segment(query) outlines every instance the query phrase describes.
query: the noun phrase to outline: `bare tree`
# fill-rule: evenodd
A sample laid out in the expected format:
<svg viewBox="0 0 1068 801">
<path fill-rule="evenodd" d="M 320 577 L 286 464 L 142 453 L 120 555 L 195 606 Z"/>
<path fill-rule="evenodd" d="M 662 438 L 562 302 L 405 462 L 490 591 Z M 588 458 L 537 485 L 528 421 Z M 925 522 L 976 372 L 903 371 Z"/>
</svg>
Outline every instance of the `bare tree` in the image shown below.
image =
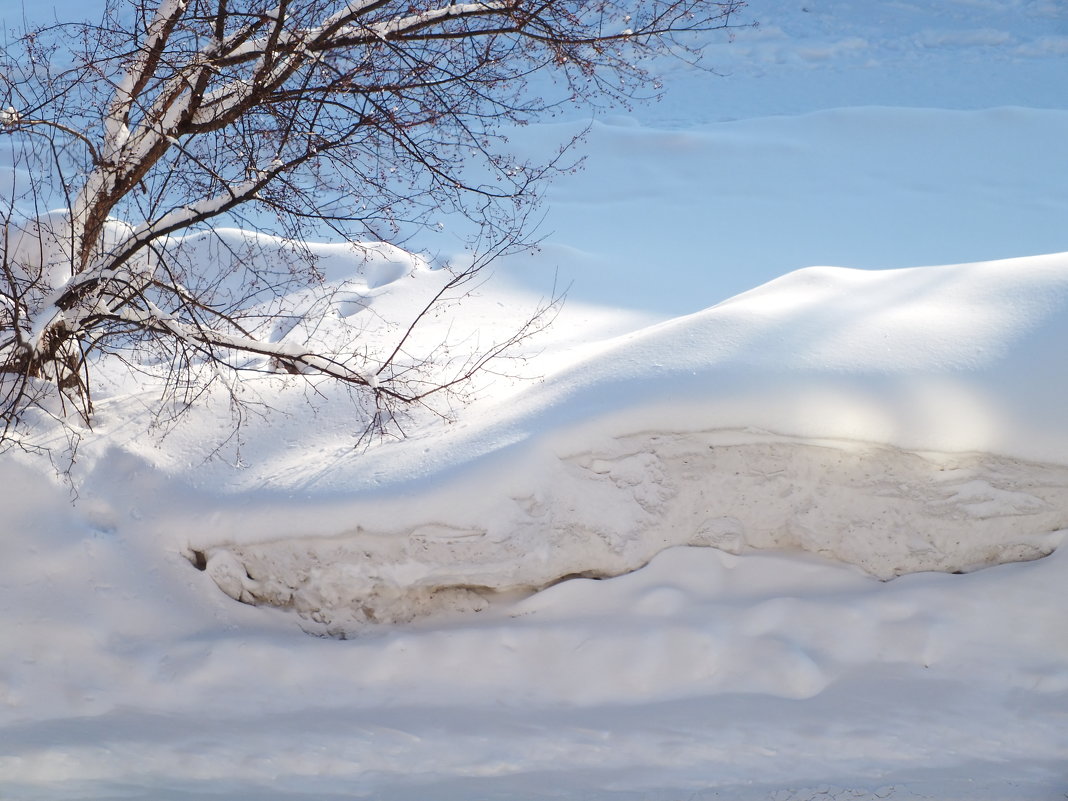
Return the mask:
<svg viewBox="0 0 1068 801">
<path fill-rule="evenodd" d="M 330 377 L 354 386 L 380 409 L 424 400 L 470 377 L 513 341 L 496 344 L 430 380 L 405 348 L 414 327 L 434 304 L 454 295 L 492 258 L 528 246 L 529 215 L 539 182 L 563 166 L 558 159 L 522 164 L 507 153 L 502 130 L 550 115 L 563 103 L 613 104 L 658 90 L 649 71 L 658 55 L 697 55 L 703 32 L 731 27 L 742 2 L 701 0 L 448 0 L 114 0 L 100 24 L 59 24 L 26 32 L 7 48 L 0 66 L 0 127 L 10 148 L 0 255 L 0 411 L 6 438 L 35 406 L 90 420 L 94 364 L 118 356 L 133 370 L 150 362 L 167 365 L 173 391 L 187 402 L 221 371 L 269 370 Z M 472 258 L 397 326 L 395 339 L 373 351 L 354 338 L 337 347 L 269 334 L 292 308 L 276 303 L 297 285 L 322 285 L 313 259 L 294 258 L 287 267 L 262 264 L 232 244 L 226 269 L 189 255 L 197 233 L 225 224 L 278 232 L 299 258 L 301 239 L 328 231 L 344 241 L 403 243 L 431 214 L 461 214 L 473 223 Z M 539 323 L 534 318 L 516 330 L 520 339 Z"/>
</svg>

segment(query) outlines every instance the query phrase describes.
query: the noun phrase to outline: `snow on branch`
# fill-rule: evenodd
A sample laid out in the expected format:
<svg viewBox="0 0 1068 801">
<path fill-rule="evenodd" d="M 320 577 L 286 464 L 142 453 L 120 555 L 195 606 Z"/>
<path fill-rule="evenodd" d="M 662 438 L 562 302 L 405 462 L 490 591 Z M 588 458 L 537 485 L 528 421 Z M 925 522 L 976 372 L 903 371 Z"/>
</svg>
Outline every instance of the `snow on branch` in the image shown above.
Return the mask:
<svg viewBox="0 0 1068 801">
<path fill-rule="evenodd" d="M 408 359 L 416 329 L 453 301 L 441 295 L 378 323 L 401 335 L 364 344 L 362 327 L 336 313 L 329 322 L 361 342 L 359 355 L 328 343 L 262 342 L 249 332 L 265 331 L 295 293 L 309 293 L 331 315 L 327 283 L 307 240 L 322 238 L 439 247 L 426 230 L 443 219 L 473 232 L 467 243 L 472 264 L 449 289 L 455 290 L 492 259 L 530 248 L 539 187 L 548 177 L 572 168 L 566 154 L 577 137 L 543 160 L 529 163 L 507 151 L 507 129 L 549 116 L 562 104 L 605 106 L 656 93 L 658 85 L 648 71 L 658 55 L 697 54 L 701 32 L 731 26 L 737 0 L 480 0 L 450 3 L 436 0 L 131 0 L 100 26 L 58 26 L 29 33 L 0 52 L 0 131 L 8 134 L 29 184 L 0 187 L 9 216 L 41 221 L 46 208 L 54 225 L 26 225 L 21 248 L 0 248 L 0 379 L 0 414 L 0 442 L 34 402 L 19 386 L 44 381 L 89 419 L 91 387 L 99 360 L 116 357 L 136 370 L 149 363 L 185 370 L 198 359 L 239 370 L 226 353 L 258 354 L 296 372 L 325 376 L 408 402 L 450 389 L 508 349 L 515 337 L 471 355 L 456 377 L 431 373 L 432 356 Z M 271 232 L 286 246 L 269 257 L 212 229 L 223 224 Z M 556 71 L 541 93 L 530 90 L 530 76 L 540 70 Z M 222 253 L 205 258 L 194 242 L 211 236 Z M 526 337 L 537 314 L 516 327 Z M 72 66 L 57 69 L 57 52 Z M 418 374 L 419 392 L 405 392 Z"/>
</svg>

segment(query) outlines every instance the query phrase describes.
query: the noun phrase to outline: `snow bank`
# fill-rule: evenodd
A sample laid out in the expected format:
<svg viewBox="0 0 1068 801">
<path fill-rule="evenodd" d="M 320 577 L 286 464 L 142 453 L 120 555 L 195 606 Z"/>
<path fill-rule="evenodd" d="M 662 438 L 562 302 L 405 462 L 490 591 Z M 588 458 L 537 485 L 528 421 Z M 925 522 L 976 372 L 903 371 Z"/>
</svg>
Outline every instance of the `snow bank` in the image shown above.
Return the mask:
<svg viewBox="0 0 1068 801">
<path fill-rule="evenodd" d="M 880 582 L 901 569 L 951 569 L 1035 556 L 1057 546 L 1065 486 L 1064 257 L 877 274 L 825 268 L 798 272 L 712 309 L 667 323 L 805 264 L 900 267 L 1065 251 L 1064 6 L 1053 1 L 913 3 L 770 0 L 750 6 L 762 25 L 710 50 L 708 63 L 726 78 L 679 66 L 663 103 L 593 126 L 587 170 L 552 187 L 540 255 L 510 261 L 453 319 L 464 346 L 512 326 L 554 279 L 572 287 L 568 305 L 521 373 L 544 382 L 500 380 L 453 425 L 413 426 L 409 440 L 354 453 L 360 414 L 326 387 L 271 376 L 245 388 L 259 405 L 236 434 L 225 398 L 206 398 L 160 441 L 152 412 L 159 390 L 120 382 L 96 395 L 98 418 L 81 445 L 78 503 L 15 453 L 0 459 L 5 531 L 0 573 L 0 793 L 19 799 L 301 799 L 362 796 L 383 801 L 505 799 L 806 801 L 834 800 L 1045 801 L 1066 796 L 1066 551 L 958 576 L 926 571 Z M 345 254 L 318 263 L 335 295 L 319 309 L 377 336 L 430 287 L 435 271 L 401 272 Z M 558 130 L 536 125 L 515 133 L 516 150 L 551 149 Z M 483 613 L 395 627 L 360 622 L 479 608 Z M 598 575 L 643 564 L 625 577 L 565 581 L 520 599 L 567 570 Z M 270 595 L 287 613 L 232 601 L 218 586 L 238 596 Z M 361 634 L 348 642 L 307 637 L 299 629 Z M 449 253 L 454 220 L 426 250 Z M 440 318 L 422 344 L 437 344 L 450 322 Z"/>
<path fill-rule="evenodd" d="M 144 797 L 160 801 L 373 798 L 383 801 L 575 798 L 585 801 L 783 801 L 904 799 L 1049 801 L 1066 795 L 1066 552 L 966 574 L 916 573 L 882 583 L 860 569 L 796 551 L 801 546 L 874 570 L 971 568 L 984 560 L 1027 558 L 1056 547 L 1065 482 L 1063 257 L 878 274 L 825 269 L 798 272 L 713 309 L 649 329 L 667 315 L 689 314 L 805 264 L 900 267 L 1066 251 L 1064 37 L 1068 11 L 1056 1 L 917 3 L 769 0 L 749 7 L 763 24 L 710 51 L 707 63 L 727 78 L 678 67 L 665 102 L 593 126 L 588 170 L 551 188 L 540 256 L 510 260 L 455 320 L 461 339 L 505 331 L 554 280 L 573 285 L 568 306 L 522 373 L 543 383 L 500 381 L 454 425 L 414 426 L 410 440 L 353 453 L 359 415 L 326 388 L 270 378 L 247 388 L 275 411 L 234 433 L 226 402 L 206 398 L 161 441 L 153 429 L 156 389 L 127 384 L 97 394 L 99 415 L 80 452 L 78 502 L 15 452 L 0 459 L 5 524 L 0 574 L 0 793 L 28 801 Z M 346 254 L 324 266 L 325 282 L 350 280 L 353 296 L 323 308 L 371 331 L 429 287 L 432 273 L 418 271 L 379 286 Z M 523 600 L 490 588 L 535 588 L 567 569 L 603 574 L 688 539 L 715 547 L 668 549 L 628 576 L 564 581 Z M 365 600 L 380 619 L 485 606 L 483 613 L 396 627 L 363 625 Z M 232 602 L 211 576 L 235 594 L 273 593 L 305 616 Z M 533 125 L 513 137 L 518 149 L 549 146 L 559 131 Z M 361 634 L 345 642 L 306 636 L 298 628 Z M 432 252 L 455 233 L 449 219 Z M 749 551 L 778 542 L 790 551 Z"/>
<path fill-rule="evenodd" d="M 530 592 L 571 575 L 614 576 L 638 568 L 667 546 L 708 545 L 736 553 L 768 548 L 801 550 L 848 562 L 882 579 L 928 569 L 955 572 L 1051 553 L 1068 521 L 1068 433 L 1060 423 L 1068 375 L 1052 368 L 1068 344 L 1068 258 L 1053 256 L 999 262 L 871 273 L 837 268 L 804 269 L 700 313 L 606 341 L 586 357 L 499 403 L 486 402 L 454 429 L 358 454 L 335 448 L 326 471 L 320 458 L 247 467 L 234 490 L 207 503 L 199 533 L 183 536 L 186 549 L 231 597 L 288 608 L 336 633 L 368 621 L 402 621 L 445 610 L 483 609 L 501 593 Z M 279 504 L 255 488 L 291 486 L 297 496 Z"/>
<path fill-rule="evenodd" d="M 797 271 L 703 311 L 613 336 L 622 314 L 566 318 L 531 357 L 542 379 L 481 386 L 486 395 L 451 426 L 416 424 L 407 440 L 354 449 L 367 420 L 335 386 L 270 375 L 243 382 L 241 392 L 263 416 L 249 415 L 236 433 L 227 429 L 228 392 L 209 393 L 168 431 L 164 442 L 145 436 L 152 412 L 136 410 L 150 388 L 122 384 L 97 401 L 97 433 L 80 455 L 88 491 L 111 494 L 115 446 L 199 493 L 198 511 L 153 509 L 150 528 L 164 533 L 232 598 L 295 610 L 309 628 L 343 635 L 368 622 L 399 622 L 447 612 L 471 611 L 552 585 L 565 576 L 613 576 L 637 569 L 668 546 L 709 545 L 735 554 L 763 548 L 803 551 L 854 564 L 879 579 L 928 570 L 956 572 L 1048 555 L 1068 522 L 1068 431 L 1061 423 L 1068 371 L 1054 368 L 1068 344 L 1068 256 L 875 272 L 818 266 Z M 397 249 L 374 243 L 360 248 L 302 243 L 300 258 L 321 284 L 318 296 L 299 291 L 260 301 L 280 314 L 268 336 L 344 350 L 346 336 L 381 351 L 404 329 L 396 323 L 439 289 L 444 275 Z M 464 317 L 429 318 L 409 348 L 431 354 L 450 335 L 468 349 L 484 338 L 502 338 L 535 304 L 529 293 L 482 287 L 463 300 Z M 288 271 L 294 245 L 269 237 L 226 230 L 173 243 L 192 261 L 213 264 L 218 291 L 256 295 L 241 276 L 251 258 Z"/>
</svg>

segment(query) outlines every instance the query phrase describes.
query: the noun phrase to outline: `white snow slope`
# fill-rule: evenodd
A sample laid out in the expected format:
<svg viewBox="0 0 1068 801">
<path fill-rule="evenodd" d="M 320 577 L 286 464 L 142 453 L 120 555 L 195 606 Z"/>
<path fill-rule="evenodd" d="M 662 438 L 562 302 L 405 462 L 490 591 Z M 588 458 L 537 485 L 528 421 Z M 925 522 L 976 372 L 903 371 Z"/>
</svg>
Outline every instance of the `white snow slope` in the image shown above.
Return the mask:
<svg viewBox="0 0 1068 801">
<path fill-rule="evenodd" d="M 115 379 L 75 470 L 77 498 L 39 461 L 11 452 L 0 459 L 5 524 L 0 553 L 0 799 L 371 799 L 632 801 L 858 799 L 1054 801 L 1068 797 L 1068 522 L 1068 214 L 1068 105 L 1063 86 L 1068 48 L 1068 7 L 1048 0 L 949 0 L 932 4 L 766 1 L 750 8 L 762 25 L 710 50 L 721 77 L 674 67 L 674 91 L 659 105 L 593 124 L 586 170 L 551 187 L 542 252 L 505 262 L 453 320 L 425 332 L 429 343 L 451 324 L 462 339 L 504 331 L 556 282 L 572 286 L 565 312 L 527 355 L 526 378 L 488 380 L 452 424 L 424 420 L 404 440 L 354 449 L 361 426 L 342 396 L 264 377 L 248 386 L 277 411 L 250 419 L 234 439 L 224 400 L 202 403 L 162 439 L 146 434 L 156 390 Z M 320 245 L 343 319 L 403 307 L 440 278 L 392 250 L 365 264 L 337 245 Z M 534 152 L 583 125 L 580 120 L 517 131 L 516 146 Z"/>
</svg>

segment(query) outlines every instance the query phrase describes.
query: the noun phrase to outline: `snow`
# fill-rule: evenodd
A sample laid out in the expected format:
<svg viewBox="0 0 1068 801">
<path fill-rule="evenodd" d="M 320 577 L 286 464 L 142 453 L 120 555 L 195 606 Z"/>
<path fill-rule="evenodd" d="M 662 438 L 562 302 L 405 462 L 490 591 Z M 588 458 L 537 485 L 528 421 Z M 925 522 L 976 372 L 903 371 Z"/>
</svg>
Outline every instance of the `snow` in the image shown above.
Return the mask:
<svg viewBox="0 0 1068 801">
<path fill-rule="evenodd" d="M 569 799 L 627 801 L 914 798 L 1051 800 L 1068 794 L 1068 555 L 1068 426 L 1068 253 L 1065 232 L 1068 109 L 1062 91 L 1068 12 L 1050 1 L 849 4 L 845 1 L 752 4 L 763 24 L 710 51 L 721 78 L 673 66 L 674 90 L 662 103 L 593 122 L 585 170 L 551 187 L 540 253 L 507 258 L 453 315 L 434 320 L 412 346 L 433 349 L 450 332 L 460 351 L 508 332 L 558 285 L 572 287 L 560 317 L 446 422 L 416 416 L 406 439 L 356 447 L 366 421 L 341 390 L 287 376 L 258 376 L 239 391 L 271 409 L 251 414 L 235 435 L 226 392 L 206 395 L 183 419 L 165 425 L 151 411 L 159 389 L 109 369 L 69 487 L 41 459 L 13 451 L 0 458 L 5 514 L 0 581 L 0 797 L 18 799 Z M 328 294 L 320 304 L 301 294 L 281 300 L 292 320 L 269 336 L 279 348 L 357 328 L 377 346 L 398 334 L 383 323 L 437 292 L 446 274 L 391 246 L 308 243 Z M 243 291 L 241 268 L 218 254 L 287 253 L 289 243 L 230 229 L 183 241 L 187 254 L 228 272 L 219 291 Z M 582 119 L 518 129 L 511 142 L 533 156 L 583 128 Z M 452 220 L 426 246 L 447 252 Z"/>
</svg>

